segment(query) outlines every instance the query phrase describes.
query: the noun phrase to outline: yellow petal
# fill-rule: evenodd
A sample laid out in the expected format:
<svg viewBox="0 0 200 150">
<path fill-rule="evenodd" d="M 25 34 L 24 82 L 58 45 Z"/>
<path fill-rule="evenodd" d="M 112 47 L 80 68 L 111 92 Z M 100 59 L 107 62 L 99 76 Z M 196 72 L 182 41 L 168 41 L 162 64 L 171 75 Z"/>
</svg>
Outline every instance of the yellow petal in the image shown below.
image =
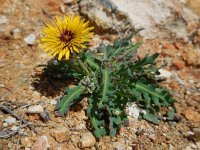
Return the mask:
<svg viewBox="0 0 200 150">
<path fill-rule="evenodd" d="M 73 46 L 73 50 L 77 52 L 78 54 L 80 52 L 78 48 L 75 46 Z"/>
<path fill-rule="evenodd" d="M 67 61 L 69 58 L 70 52 L 67 48 L 66 50 L 66 52 L 65 57 Z"/>
</svg>

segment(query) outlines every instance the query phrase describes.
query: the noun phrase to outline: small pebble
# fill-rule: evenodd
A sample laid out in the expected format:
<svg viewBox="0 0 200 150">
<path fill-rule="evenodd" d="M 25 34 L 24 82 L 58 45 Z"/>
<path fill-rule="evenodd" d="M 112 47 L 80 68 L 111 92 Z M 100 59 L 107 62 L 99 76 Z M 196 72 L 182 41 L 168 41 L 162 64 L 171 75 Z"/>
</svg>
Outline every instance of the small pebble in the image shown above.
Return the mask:
<svg viewBox="0 0 200 150">
<path fill-rule="evenodd" d="M 36 35 L 34 34 L 30 34 L 24 38 L 24 42 L 25 41 L 27 45 L 34 45 L 34 44 L 36 40 Z"/>
<path fill-rule="evenodd" d="M 3 25 L 8 24 L 9 20 L 5 17 L 7 16 L 1 15 L 0 16 L 0 25 L 1 25 L 5 24 Z"/>
<path fill-rule="evenodd" d="M 73 2 L 75 0 L 63 0 L 64 4 L 69 4 Z"/>
<path fill-rule="evenodd" d="M 47 136 L 41 136 L 41 138 L 40 136 L 34 144 L 32 148 L 32 150 L 46 150 L 50 148 L 50 145 L 49 145 Z"/>
<path fill-rule="evenodd" d="M 136 104 L 134 103 L 129 106 L 127 106 L 126 111 L 128 115 L 134 117 L 132 118 L 138 119 L 139 115 L 140 115 L 140 111 Z"/>
<path fill-rule="evenodd" d="M 32 147 L 32 142 L 30 138 L 28 137 L 22 137 L 21 140 L 21 144 L 25 147 Z"/>
<path fill-rule="evenodd" d="M 18 129 L 18 127 L 14 125 L 14 126 L 11 127 L 11 130 L 14 131 Z"/>
<path fill-rule="evenodd" d="M 113 145 L 115 149 L 116 150 L 123 150 L 127 149 L 126 144 L 123 142 L 114 142 Z"/>
<path fill-rule="evenodd" d="M 35 106 L 30 106 L 27 111 L 27 113 L 32 114 L 39 114 L 43 112 L 44 110 L 44 108 L 40 105 L 33 105 Z"/>
<path fill-rule="evenodd" d="M 95 145 L 96 141 L 95 137 L 91 134 L 93 133 L 88 132 L 86 133 L 84 133 L 80 140 L 80 148 L 87 148 L 91 147 Z"/>
<path fill-rule="evenodd" d="M 69 140 L 70 136 L 70 134 L 69 130 L 65 127 L 58 127 L 54 129 L 51 131 L 51 136 L 54 137 L 57 142 L 60 143 L 64 142 Z"/>
<path fill-rule="evenodd" d="M 6 127 L 9 125 L 7 123 L 3 123 L 3 126 Z"/>
<path fill-rule="evenodd" d="M 9 117 L 5 119 L 4 122 L 8 124 L 14 124 L 16 122 L 16 118 L 12 117 Z"/>
<path fill-rule="evenodd" d="M 57 104 L 57 100 L 54 99 L 49 102 L 53 105 L 56 105 Z"/>
<path fill-rule="evenodd" d="M 4 88 L 6 86 L 4 84 L 0 84 L 0 88 Z"/>
<path fill-rule="evenodd" d="M 193 80 L 188 80 L 188 82 L 193 84 L 194 83 L 196 82 Z"/>
<path fill-rule="evenodd" d="M 60 12 L 64 14 L 66 11 L 65 10 L 65 6 L 61 4 L 59 7 L 60 11 Z"/>
<path fill-rule="evenodd" d="M 14 40 L 15 39 L 20 39 L 21 37 L 21 29 L 16 28 L 16 30 L 15 28 L 12 32 Z"/>
<path fill-rule="evenodd" d="M 155 76 L 157 77 L 155 78 L 160 79 L 170 79 L 172 77 L 172 73 L 168 71 L 163 69 L 160 69 L 158 70 L 160 74 Z"/>
</svg>

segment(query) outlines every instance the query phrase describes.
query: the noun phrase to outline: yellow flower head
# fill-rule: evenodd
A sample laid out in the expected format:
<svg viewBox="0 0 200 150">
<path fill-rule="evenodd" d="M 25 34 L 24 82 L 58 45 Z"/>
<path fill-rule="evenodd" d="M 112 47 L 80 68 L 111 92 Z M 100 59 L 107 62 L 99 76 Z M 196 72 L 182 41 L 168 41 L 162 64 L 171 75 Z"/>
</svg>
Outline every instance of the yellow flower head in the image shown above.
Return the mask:
<svg viewBox="0 0 200 150">
<path fill-rule="evenodd" d="M 46 24 L 42 31 L 44 35 L 41 39 L 41 48 L 42 48 L 47 52 L 54 57 L 58 55 L 58 60 L 61 60 L 65 55 L 66 60 L 68 60 L 70 56 L 74 51 L 78 53 L 80 48 L 86 48 L 85 44 L 84 43 L 89 41 L 90 40 L 93 33 L 89 32 L 94 28 L 92 27 L 88 27 L 89 21 L 85 22 L 85 20 L 80 18 L 80 16 L 67 16 L 62 19 L 56 15 L 55 20 L 52 24 Z"/>
</svg>

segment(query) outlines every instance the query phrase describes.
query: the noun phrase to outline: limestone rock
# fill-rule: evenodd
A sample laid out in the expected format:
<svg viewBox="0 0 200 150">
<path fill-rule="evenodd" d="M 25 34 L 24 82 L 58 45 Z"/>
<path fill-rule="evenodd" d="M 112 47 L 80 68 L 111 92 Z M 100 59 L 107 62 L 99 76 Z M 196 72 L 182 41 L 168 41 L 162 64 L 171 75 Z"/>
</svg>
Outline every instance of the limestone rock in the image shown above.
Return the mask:
<svg viewBox="0 0 200 150">
<path fill-rule="evenodd" d="M 1 15 L 0 16 L 0 25 L 3 25 L 8 24 L 9 20 L 5 17 L 7 16 Z"/>
<path fill-rule="evenodd" d="M 31 147 L 32 146 L 32 142 L 30 138 L 28 137 L 23 137 L 21 140 L 21 144 L 25 147 Z"/>
<path fill-rule="evenodd" d="M 40 136 L 34 144 L 32 148 L 32 150 L 48 150 L 46 149 L 50 148 L 50 146 L 48 142 L 48 138 L 45 136 L 41 136 L 41 138 Z"/>
<path fill-rule="evenodd" d="M 44 110 L 44 108 L 40 105 L 33 105 L 35 106 L 30 106 L 27 111 L 29 114 L 39 114 L 43 112 Z"/>
<path fill-rule="evenodd" d="M 155 77 L 158 79 L 170 79 L 172 77 L 172 73 L 168 71 L 163 69 L 159 69 L 159 73 L 161 73 Z"/>
<path fill-rule="evenodd" d="M 24 42 L 25 41 L 27 45 L 34 45 L 34 44 L 36 40 L 36 35 L 34 34 L 30 34 L 24 38 Z"/>
<path fill-rule="evenodd" d="M 138 119 L 139 115 L 140 115 L 140 111 L 136 104 L 134 103 L 132 104 L 128 106 L 127 105 L 126 112 L 129 116 L 131 116 L 136 119 Z"/>
<path fill-rule="evenodd" d="M 5 119 L 4 122 L 8 124 L 14 124 L 16 122 L 16 118 L 12 117 L 9 117 Z"/>
<path fill-rule="evenodd" d="M 80 147 L 83 148 L 87 148 L 91 147 L 96 143 L 96 139 L 95 138 L 92 134 L 93 133 L 88 132 L 86 133 L 84 133 L 80 140 Z"/>
<path fill-rule="evenodd" d="M 170 32 L 174 34 L 179 38 L 183 38 L 184 40 L 188 40 L 189 35 L 186 29 L 188 24 L 191 22 L 198 22 L 198 16 L 194 12 L 181 2 L 177 0 L 170 1 L 162 0 L 151 1 L 147 0 L 88 0 L 81 0 L 80 3 L 81 13 L 85 15 L 98 27 L 100 27 L 99 32 L 102 33 L 102 31 L 113 32 L 113 31 L 117 32 L 124 31 L 128 29 L 132 29 L 145 28 L 144 30 L 139 33 L 147 39 L 151 39 L 157 37 L 169 37 Z M 177 14 L 179 14 L 182 19 L 177 19 Z M 161 27 L 162 29 L 158 28 Z M 194 1 L 200 1 L 196 0 Z"/>
<path fill-rule="evenodd" d="M 61 143 L 66 141 L 69 140 L 70 136 L 69 130 L 65 127 L 58 127 L 56 128 L 51 131 L 51 136 L 54 137 L 57 142 Z"/>
</svg>

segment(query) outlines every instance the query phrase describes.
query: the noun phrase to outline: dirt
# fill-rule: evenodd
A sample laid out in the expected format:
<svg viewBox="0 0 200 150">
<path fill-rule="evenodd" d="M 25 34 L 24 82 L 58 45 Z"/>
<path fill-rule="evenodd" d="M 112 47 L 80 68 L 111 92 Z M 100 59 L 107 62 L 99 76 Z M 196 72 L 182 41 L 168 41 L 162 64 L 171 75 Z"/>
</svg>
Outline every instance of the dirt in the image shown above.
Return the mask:
<svg viewBox="0 0 200 150">
<path fill-rule="evenodd" d="M 4 150 L 19 149 L 75 149 L 98 149 L 102 150 L 107 149 L 120 149 L 124 150 L 129 149 L 137 150 L 141 149 L 152 150 L 171 149 L 200 149 L 200 111 L 200 53 L 199 49 L 200 41 L 200 31 L 195 30 L 194 34 L 188 42 L 173 37 L 162 39 L 145 40 L 143 45 L 139 51 L 139 56 L 141 57 L 148 53 L 160 52 L 161 54 L 157 63 L 168 62 L 167 70 L 173 74 L 173 77 L 159 83 L 173 91 L 176 101 L 175 105 L 177 113 L 176 115 L 177 121 L 172 123 L 164 122 L 157 126 L 143 120 L 139 120 L 130 118 L 130 123 L 128 127 L 122 127 L 118 135 L 112 138 L 107 136 L 95 141 L 88 132 L 91 132 L 85 112 L 87 103 L 87 98 L 72 108 L 69 112 L 66 117 L 56 117 L 55 106 L 54 102 L 63 94 L 65 85 L 74 83 L 68 79 L 61 81 L 46 77 L 40 78 L 36 78 L 42 75 L 42 69 L 37 65 L 46 64 L 51 58 L 40 50 L 37 42 L 40 37 L 40 31 L 46 21 L 52 20 L 54 15 L 63 15 L 59 10 L 61 3 L 68 10 L 73 10 L 73 5 L 77 5 L 76 1 L 71 3 L 65 4 L 61 1 L 45 0 L 47 1 L 17 0 L 0 0 L 0 14 L 6 17 L 8 22 L 0 24 L 0 104 L 6 106 L 21 116 L 33 125 L 37 133 L 35 133 L 27 126 L 21 129 L 20 133 L 12 136 L 6 139 L 0 139 L 0 149 Z M 47 119 L 40 114 L 26 114 L 28 107 L 36 104 L 42 105 L 46 112 Z M 0 111 L 0 130 L 12 128 L 14 126 L 19 126 L 20 122 L 18 120 L 13 124 L 5 124 L 4 120 L 11 115 Z M 95 46 L 102 40 L 112 41 L 116 35 L 98 35 L 90 42 Z M 33 33 L 38 38 L 34 45 L 30 46 L 25 43 L 24 38 L 28 35 Z M 81 146 L 85 135 L 89 135 L 92 140 L 91 145 L 84 147 Z M 13 29 L 18 29 L 21 32 L 15 33 Z M 142 36 L 134 40 L 142 40 Z M 72 12 L 66 11 L 66 15 Z M 73 13 L 78 14 L 76 9 Z"/>
</svg>

